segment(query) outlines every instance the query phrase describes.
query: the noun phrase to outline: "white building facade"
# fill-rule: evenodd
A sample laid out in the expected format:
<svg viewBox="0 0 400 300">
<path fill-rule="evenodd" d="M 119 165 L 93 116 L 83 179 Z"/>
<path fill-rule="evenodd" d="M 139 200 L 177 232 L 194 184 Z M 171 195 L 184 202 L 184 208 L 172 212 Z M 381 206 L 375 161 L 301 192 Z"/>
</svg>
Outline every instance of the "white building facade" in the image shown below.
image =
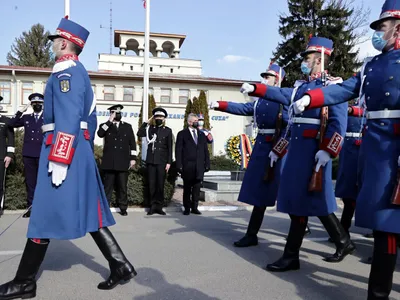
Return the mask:
<svg viewBox="0 0 400 300">
<path fill-rule="evenodd" d="M 150 60 L 150 92 L 154 97 L 157 105 L 165 108 L 168 113 L 167 125 L 171 128 L 175 136 L 183 127 L 185 110 L 187 102 L 194 97 L 198 97 L 201 90 L 206 92 L 208 102 L 222 100 L 238 102 L 245 102 L 250 100 L 239 92 L 242 81 L 202 77 L 201 61 L 184 59 L 179 58 L 180 51 L 185 35 L 157 34 L 151 33 L 150 50 L 153 56 Z M 123 121 L 130 123 L 137 133 L 143 94 L 143 48 L 144 33 L 115 30 L 115 46 L 120 48 L 120 55 L 99 54 L 98 65 L 98 71 L 88 71 L 97 102 L 98 125 L 108 120 L 109 116 L 108 107 L 117 104 L 123 104 Z M 0 66 L 0 94 L 4 99 L 0 104 L 3 108 L 2 114 L 12 116 L 19 109 L 29 102 L 28 97 L 33 92 L 43 93 L 47 80 L 51 73 L 51 69 L 46 69 L 26 67 Z M 220 155 L 225 153 L 225 143 L 230 136 L 247 132 L 251 134 L 251 125 L 252 117 L 235 116 L 220 112 L 209 110 L 211 129 L 214 138 L 213 155 Z M 102 145 L 104 141 L 96 136 L 95 143 Z M 131 51 L 136 55 L 127 55 Z M 27 113 L 33 112 L 28 109 Z"/>
</svg>

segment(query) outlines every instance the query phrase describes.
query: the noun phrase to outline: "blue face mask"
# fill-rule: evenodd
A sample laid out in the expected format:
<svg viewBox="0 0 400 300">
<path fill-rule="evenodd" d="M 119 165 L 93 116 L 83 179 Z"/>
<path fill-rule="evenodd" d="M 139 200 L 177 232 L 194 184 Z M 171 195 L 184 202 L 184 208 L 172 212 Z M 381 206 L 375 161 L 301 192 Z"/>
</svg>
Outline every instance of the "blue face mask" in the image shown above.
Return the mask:
<svg viewBox="0 0 400 300">
<path fill-rule="evenodd" d="M 311 73 L 311 69 L 312 68 L 308 67 L 308 63 L 304 62 L 302 62 L 301 66 L 301 70 L 303 74 L 308 75 Z"/>
<path fill-rule="evenodd" d="M 373 46 L 376 50 L 381 51 L 384 49 L 388 42 L 386 39 L 385 41 L 383 37 L 385 33 L 384 31 L 375 31 L 372 37 L 372 42 Z"/>
</svg>

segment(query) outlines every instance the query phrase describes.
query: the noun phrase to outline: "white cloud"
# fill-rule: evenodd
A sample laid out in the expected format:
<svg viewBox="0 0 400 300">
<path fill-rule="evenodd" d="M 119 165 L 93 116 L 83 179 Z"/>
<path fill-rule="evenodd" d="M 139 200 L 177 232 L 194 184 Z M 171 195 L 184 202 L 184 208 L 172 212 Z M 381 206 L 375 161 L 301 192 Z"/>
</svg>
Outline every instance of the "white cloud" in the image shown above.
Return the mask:
<svg viewBox="0 0 400 300">
<path fill-rule="evenodd" d="M 225 55 L 222 59 L 218 59 L 217 62 L 220 63 L 236 63 L 242 61 L 246 61 L 251 62 L 255 61 L 255 60 L 251 58 L 246 56 L 234 55 Z"/>
</svg>

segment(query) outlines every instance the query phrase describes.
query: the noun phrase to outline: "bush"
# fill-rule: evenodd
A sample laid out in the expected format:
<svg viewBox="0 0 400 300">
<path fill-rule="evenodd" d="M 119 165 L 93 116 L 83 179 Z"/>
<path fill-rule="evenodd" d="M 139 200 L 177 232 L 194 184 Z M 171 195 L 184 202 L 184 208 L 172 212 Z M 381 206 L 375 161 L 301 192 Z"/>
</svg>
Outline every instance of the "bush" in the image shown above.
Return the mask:
<svg viewBox="0 0 400 300">
<path fill-rule="evenodd" d="M 225 156 L 221 155 L 222 156 L 214 156 L 210 157 L 210 162 L 211 170 L 226 171 L 236 171 L 240 169 L 241 168 L 230 159 Z"/>
<path fill-rule="evenodd" d="M 15 159 L 7 171 L 5 197 L 5 209 L 13 210 L 26 208 L 26 192 L 22 156 L 23 134 L 23 130 L 15 130 L 15 147 L 16 151 L 15 155 Z M 145 165 L 140 163 L 140 158 L 138 158 L 135 168 L 130 171 L 128 181 L 128 205 L 132 205 L 149 206 L 148 195 L 148 189 L 146 171 Z M 175 163 L 173 163 L 166 179 L 165 186 L 165 201 L 164 205 L 168 205 L 172 199 L 175 189 L 175 183 L 178 175 Z M 95 145 L 94 154 L 98 166 L 100 166 L 103 153 L 103 150 L 101 146 Z M 115 204 L 115 195 L 113 195 L 112 204 Z M 99 168 L 100 174 L 103 175 L 101 169 Z"/>
</svg>

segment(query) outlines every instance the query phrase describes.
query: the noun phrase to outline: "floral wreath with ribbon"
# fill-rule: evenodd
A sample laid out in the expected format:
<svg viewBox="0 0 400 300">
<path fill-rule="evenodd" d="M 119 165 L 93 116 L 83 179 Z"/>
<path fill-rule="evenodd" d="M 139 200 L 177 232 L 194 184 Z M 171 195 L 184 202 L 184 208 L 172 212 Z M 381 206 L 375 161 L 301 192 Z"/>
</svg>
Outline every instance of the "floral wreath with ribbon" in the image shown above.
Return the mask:
<svg viewBox="0 0 400 300">
<path fill-rule="evenodd" d="M 227 155 L 234 163 L 240 166 L 242 170 L 247 168 L 250 157 L 255 143 L 255 139 L 243 134 L 239 135 L 230 137 L 227 142 L 225 148 Z"/>
</svg>

